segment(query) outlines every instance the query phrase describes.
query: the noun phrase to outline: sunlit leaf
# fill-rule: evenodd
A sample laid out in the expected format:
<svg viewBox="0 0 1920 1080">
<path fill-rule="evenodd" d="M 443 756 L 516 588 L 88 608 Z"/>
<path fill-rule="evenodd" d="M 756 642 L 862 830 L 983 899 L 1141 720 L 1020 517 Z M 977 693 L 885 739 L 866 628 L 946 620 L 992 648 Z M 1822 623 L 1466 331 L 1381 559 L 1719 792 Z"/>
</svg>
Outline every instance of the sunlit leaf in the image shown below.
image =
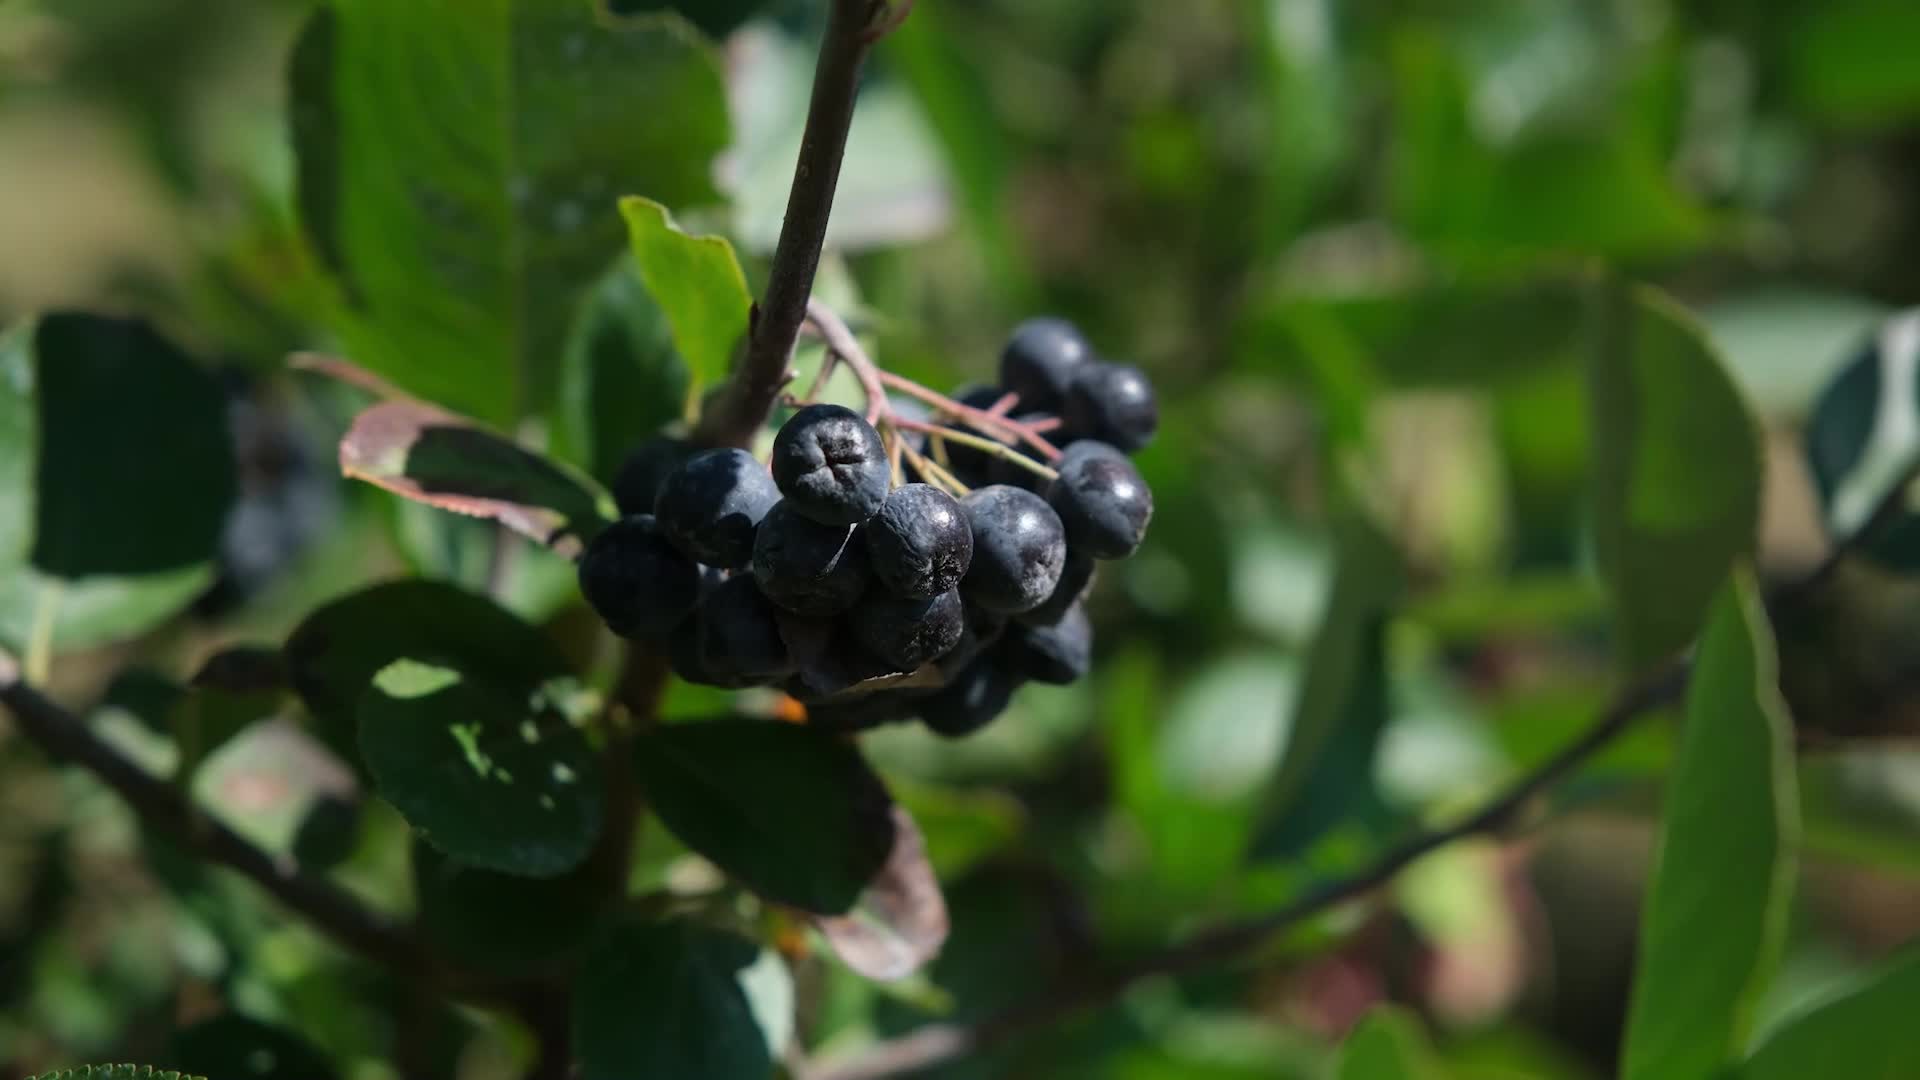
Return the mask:
<svg viewBox="0 0 1920 1080">
<path fill-rule="evenodd" d="M 1336 1074 L 1338 1080 L 1436 1080 L 1441 1075 L 1416 1017 L 1397 1008 L 1381 1007 L 1370 1013 L 1348 1037 L 1341 1049 Z"/>
<path fill-rule="evenodd" d="M 1920 1059 L 1920 1031 L 1912 1022 L 1912 1003 L 1920 998 L 1920 954 L 1909 948 L 1846 989 L 1782 1021 L 1736 1072 L 1740 1080 L 1788 1080 L 1821 1075 L 1843 1076 L 1853 1080 L 1898 1080 L 1912 1072 L 1914 1062 Z"/>
<path fill-rule="evenodd" d="M 621 199 L 620 207 L 628 225 L 631 248 L 643 283 L 671 327 L 673 342 L 684 359 L 696 388 L 717 384 L 730 368 L 734 347 L 747 331 L 752 298 L 731 244 L 724 237 L 692 235 L 681 230 L 664 204 L 638 196 Z"/>
<path fill-rule="evenodd" d="M 1667 786 L 1660 839 L 1645 906 L 1621 1072 L 1625 1080 L 1716 1075 L 1745 1051 L 1757 1001 L 1773 974 L 1783 944 L 1799 829 L 1788 716 L 1777 689 L 1773 640 L 1751 575 L 1742 569 L 1721 589 L 1694 665 L 1678 759 Z"/>
</svg>

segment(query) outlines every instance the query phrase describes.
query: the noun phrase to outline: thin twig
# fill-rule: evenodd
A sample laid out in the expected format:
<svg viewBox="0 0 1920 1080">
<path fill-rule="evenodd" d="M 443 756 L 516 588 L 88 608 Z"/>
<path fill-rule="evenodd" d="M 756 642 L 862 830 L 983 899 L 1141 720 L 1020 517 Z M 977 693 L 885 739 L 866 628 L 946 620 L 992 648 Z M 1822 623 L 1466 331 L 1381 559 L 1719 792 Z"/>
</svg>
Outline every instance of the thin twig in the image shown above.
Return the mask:
<svg viewBox="0 0 1920 1080">
<path fill-rule="evenodd" d="M 1836 542 L 1821 561 L 1803 576 L 1776 591 L 1774 600 L 1791 600 L 1818 590 L 1828 584 L 1846 562 L 1867 545 L 1880 538 L 1898 519 L 1907 504 L 1907 493 L 1916 482 L 1920 482 L 1920 456 L 1916 456 L 1882 496 L 1872 513 L 1861 525 L 1846 537 Z"/>
<path fill-rule="evenodd" d="M 379 915 L 329 881 L 303 872 L 291 858 L 274 858 L 223 824 L 197 811 L 178 787 L 149 773 L 93 734 L 83 722 L 21 679 L 11 658 L 0 652 L 0 702 L 11 712 L 20 731 L 54 758 L 85 768 L 129 803 L 142 825 L 163 833 L 209 862 L 220 864 L 248 878 L 345 947 L 405 977 L 428 982 L 473 982 L 482 986 L 491 980 L 471 980 L 443 965 L 408 929 Z M 497 1001 L 498 995 L 480 988 L 479 997 Z"/>
<path fill-rule="evenodd" d="M 809 108 L 784 221 L 770 268 L 766 292 L 751 313 L 745 356 L 717 400 L 706 410 L 695 433 L 697 443 L 748 447 L 768 416 L 782 388 L 788 383 L 791 356 L 810 299 L 827 231 L 856 100 L 861 70 L 875 40 L 877 10 L 870 0 L 834 0 L 816 69 Z"/>
<path fill-rule="evenodd" d="M 905 439 L 900 439 L 901 451 L 908 463 L 925 481 L 943 489 L 956 498 L 962 498 L 971 492 L 970 487 L 944 467 L 937 464 L 905 444 Z"/>
<path fill-rule="evenodd" d="M 1146 978 L 1186 973 L 1221 962 L 1249 957 L 1281 931 L 1380 888 L 1417 860 L 1456 840 L 1499 830 L 1554 784 L 1568 776 L 1642 715 L 1678 699 L 1684 690 L 1688 669 L 1678 663 L 1630 687 L 1580 736 L 1465 818 L 1447 827 L 1423 832 L 1398 845 L 1355 874 L 1328 881 L 1265 915 L 1212 927 L 1183 942 L 1069 982 L 972 1025 L 935 1024 L 873 1046 L 842 1061 L 821 1063 L 802 1073 L 802 1080 L 881 1080 L 922 1070 L 965 1056 L 1108 1003 Z"/>
<path fill-rule="evenodd" d="M 889 417 L 888 424 L 903 430 L 920 432 L 939 440 L 967 446 L 1008 462 L 1050 481 L 1058 479 L 1058 471 L 1003 443 L 943 426 L 899 417 Z"/>
<path fill-rule="evenodd" d="M 918 399 L 933 408 L 988 434 L 1000 437 L 1005 441 L 1023 441 L 1034 447 L 1047 461 L 1059 460 L 1062 452 L 1028 426 L 982 409 L 971 407 L 894 373 L 882 370 L 877 373 L 883 385 Z"/>
<path fill-rule="evenodd" d="M 853 371 L 860 384 L 867 403 L 866 419 L 873 424 L 889 410 L 879 370 L 848 326 L 832 308 L 818 300 L 808 300 L 806 321 L 821 335 L 829 351 L 829 360 L 836 356 Z"/>
</svg>

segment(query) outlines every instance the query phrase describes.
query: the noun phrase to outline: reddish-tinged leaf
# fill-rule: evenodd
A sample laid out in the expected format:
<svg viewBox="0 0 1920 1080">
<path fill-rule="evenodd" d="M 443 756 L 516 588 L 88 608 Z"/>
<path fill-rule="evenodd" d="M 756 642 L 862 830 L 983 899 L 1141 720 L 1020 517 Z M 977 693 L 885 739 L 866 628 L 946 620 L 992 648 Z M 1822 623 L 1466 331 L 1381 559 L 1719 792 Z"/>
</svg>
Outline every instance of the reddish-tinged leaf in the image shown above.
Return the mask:
<svg viewBox="0 0 1920 1080">
<path fill-rule="evenodd" d="M 412 500 L 453 512 L 490 519 L 572 558 L 607 523 L 601 507 L 606 497 L 591 480 L 460 417 L 417 401 L 394 399 L 362 411 L 341 441 L 339 453 L 342 472 Z"/>
<path fill-rule="evenodd" d="M 302 352 L 293 354 L 288 359 L 289 366 L 297 370 L 310 371 L 363 390 L 383 399 L 399 399 L 412 397 L 397 386 L 378 375 L 346 359 L 320 353 Z"/>
<path fill-rule="evenodd" d="M 847 967 L 866 977 L 879 980 L 900 980 L 921 969 L 937 955 L 949 934 L 949 917 L 944 898 L 926 852 L 924 838 L 908 812 L 897 804 L 893 809 L 895 839 L 889 858 L 848 914 L 837 916 L 815 916 L 812 920 Z"/>
</svg>

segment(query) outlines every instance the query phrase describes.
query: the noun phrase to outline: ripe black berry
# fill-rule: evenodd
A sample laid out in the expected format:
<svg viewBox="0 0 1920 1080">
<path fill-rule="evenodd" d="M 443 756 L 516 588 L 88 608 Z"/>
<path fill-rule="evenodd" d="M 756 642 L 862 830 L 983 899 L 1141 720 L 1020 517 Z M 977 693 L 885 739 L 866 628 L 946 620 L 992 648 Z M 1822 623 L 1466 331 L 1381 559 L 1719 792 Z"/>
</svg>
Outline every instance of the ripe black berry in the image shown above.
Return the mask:
<svg viewBox="0 0 1920 1080">
<path fill-rule="evenodd" d="M 1019 395 L 1021 408 L 1028 410 L 1052 410 L 1060 407 L 1076 374 L 1094 361 L 1094 355 L 1086 340 L 1074 325 L 1061 318 L 1043 317 L 1027 320 L 1016 328 L 1001 357 L 1000 378 L 1006 389 Z"/>
<path fill-rule="evenodd" d="M 973 534 L 974 557 L 962 586 L 970 600 L 986 610 L 1003 614 L 1015 614 L 1036 608 L 1052 594 L 1058 583 L 1066 560 L 1066 538 L 1059 516 L 1037 494 L 1001 484 L 973 490 L 962 502 Z"/>
<path fill-rule="evenodd" d="M 1096 362 L 1084 366 L 1075 376 L 1068 390 L 1063 412 L 1066 428 L 1077 436 L 1107 442 L 1129 453 L 1137 452 L 1149 444 L 1158 426 L 1157 402 L 1150 382 L 1139 369 L 1125 365 Z"/>
<path fill-rule="evenodd" d="M 1118 449 L 1102 442 L 1084 441 L 1069 446 L 1056 466 L 1060 477 L 1049 488 L 1047 500 L 1059 515 L 1073 549 L 1098 558 L 1113 559 L 1131 556 L 1144 538 L 1153 510 L 1151 490 L 1131 463 Z"/>
<path fill-rule="evenodd" d="M 965 628 L 963 606 L 957 591 L 950 590 L 930 598 L 905 600 L 882 592 L 870 595 L 850 613 L 849 624 L 859 645 L 898 671 L 910 672 L 950 651 L 961 641 Z"/>
<path fill-rule="evenodd" d="M 698 612 L 700 666 L 709 673 L 733 683 L 771 681 L 791 672 L 793 667 L 790 653 L 782 633 L 776 612 L 749 575 L 736 574 L 712 590 L 701 602 Z"/>
<path fill-rule="evenodd" d="M 894 595 L 906 599 L 928 598 L 953 589 L 967 572 L 973 557 L 973 536 L 967 516 L 959 502 L 940 489 L 921 483 L 904 485 L 890 493 L 877 514 L 866 524 L 867 544 L 875 574 Z"/>
<path fill-rule="evenodd" d="M 1014 617 L 1018 622 L 1032 626 L 1049 626 L 1059 621 L 1077 603 L 1084 599 L 1090 589 L 1095 573 L 1095 562 L 1091 556 L 1073 548 L 1070 544 L 1067 558 L 1059 581 L 1050 596 L 1038 606 Z"/>
<path fill-rule="evenodd" d="M 1066 685 L 1077 681 L 1090 671 L 1092 661 L 1093 629 L 1083 607 L 1077 604 L 1052 626 L 1016 626 L 1010 630 L 1002 646 L 1005 663 L 1016 673 L 1043 683 Z"/>
<path fill-rule="evenodd" d="M 870 572 L 860 527 L 825 525 L 797 513 L 790 500 L 782 500 L 768 512 L 757 530 L 752 559 L 753 577 L 763 594 L 777 606 L 800 615 L 827 617 L 849 610 L 867 588 Z"/>
<path fill-rule="evenodd" d="M 939 735 L 956 738 L 978 731 L 1004 712 L 1021 681 L 990 654 L 976 660 L 940 691 L 918 703 L 918 712 L 926 727 Z"/>
<path fill-rule="evenodd" d="M 663 530 L 677 545 L 700 562 L 728 569 L 744 568 L 751 561 L 756 526 L 781 497 L 766 469 L 746 451 L 728 448 L 704 450 L 691 455 L 669 473 L 657 499 L 655 513 Z"/>
<path fill-rule="evenodd" d="M 604 529 L 587 548 L 578 566 L 578 580 L 586 600 L 615 633 L 625 637 L 663 633 L 671 629 L 692 611 L 699 597 L 701 568 L 668 541 L 651 515 L 632 515 Z"/>
<path fill-rule="evenodd" d="M 799 512 L 824 524 L 850 525 L 863 522 L 877 511 L 889 491 L 889 465 L 881 437 L 862 416 L 840 405 L 820 404 L 803 407 L 781 427 L 772 449 L 772 472 L 779 488 Z"/>
<path fill-rule="evenodd" d="M 623 515 L 652 514 L 661 488 L 667 477 L 692 451 L 684 440 L 667 436 L 654 436 L 640 443 L 625 458 L 613 482 L 612 493 Z"/>
</svg>

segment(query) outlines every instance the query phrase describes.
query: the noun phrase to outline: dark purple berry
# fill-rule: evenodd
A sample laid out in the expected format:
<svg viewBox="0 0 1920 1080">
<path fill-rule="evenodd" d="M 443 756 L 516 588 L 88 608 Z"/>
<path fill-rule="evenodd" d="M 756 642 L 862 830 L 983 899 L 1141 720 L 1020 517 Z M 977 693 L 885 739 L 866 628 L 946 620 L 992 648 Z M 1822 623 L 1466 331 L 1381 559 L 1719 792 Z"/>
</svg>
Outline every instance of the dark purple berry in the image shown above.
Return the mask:
<svg viewBox="0 0 1920 1080">
<path fill-rule="evenodd" d="M 877 511 L 889 492 L 889 462 L 880 436 L 862 416 L 842 406 L 821 403 L 800 409 L 781 427 L 772 449 L 772 472 L 777 485 L 798 512 L 824 524 L 849 525 L 863 522 Z"/>
<path fill-rule="evenodd" d="M 1067 429 L 1077 436 L 1109 443 L 1128 453 L 1138 452 L 1150 443 L 1158 425 L 1157 401 L 1150 382 L 1139 369 L 1126 365 L 1097 362 L 1080 369 L 1069 387 L 1062 415 Z"/>
<path fill-rule="evenodd" d="M 1051 626 L 1017 625 L 1010 630 L 1003 642 L 1004 663 L 1017 674 L 1048 684 L 1065 685 L 1078 681 L 1090 671 L 1092 661 L 1093 629 L 1083 607 L 1076 604 L 1059 620 Z"/>
<path fill-rule="evenodd" d="M 1060 517 L 1073 550 L 1098 558 L 1115 559 L 1131 556 L 1143 540 L 1153 512 L 1152 492 L 1131 462 L 1117 449 L 1102 442 L 1084 441 L 1071 445 L 1057 464 L 1059 478 L 1049 488 L 1047 500 Z"/>
<path fill-rule="evenodd" d="M 700 596 L 700 567 L 668 541 L 651 515 L 632 515 L 605 528 L 588 547 L 578 564 L 578 581 L 588 603 L 617 635 L 629 637 L 665 633 L 691 613 Z"/>
<path fill-rule="evenodd" d="M 799 514 L 787 499 L 770 509 L 757 531 L 752 561 L 753 578 L 770 601 L 788 611 L 807 616 L 830 617 L 850 609 L 867 587 L 870 572 L 860 527 L 825 525 Z"/>
<path fill-rule="evenodd" d="M 751 575 L 735 574 L 706 595 L 698 608 L 699 662 L 706 671 L 732 684 L 772 681 L 792 672 L 794 666 L 774 607 L 760 592 Z"/>
<path fill-rule="evenodd" d="M 945 492 L 928 484 L 914 483 L 894 490 L 865 528 L 869 553 L 875 574 L 894 595 L 906 599 L 928 598 L 953 589 L 967 572 L 973 557 L 973 537 L 968 518 L 960 503 Z"/>
<path fill-rule="evenodd" d="M 962 501 L 973 534 L 974 557 L 962 586 L 969 600 L 988 611 L 1014 615 L 1037 607 L 1055 591 L 1064 567 L 1067 546 L 1063 527 L 1057 513 L 1036 494 L 1000 484 L 977 489 Z"/>
<path fill-rule="evenodd" d="M 655 513 L 663 530 L 681 549 L 702 563 L 727 569 L 741 569 L 750 563 L 757 524 L 781 497 L 766 469 L 745 450 L 726 448 L 695 452 L 669 473 L 657 499 Z"/>
<path fill-rule="evenodd" d="M 1048 626 L 1057 622 L 1089 593 L 1095 574 L 1095 560 L 1090 556 L 1070 546 L 1060 579 L 1052 593 L 1041 605 L 1014 617 L 1018 622 L 1033 626 Z"/>
<path fill-rule="evenodd" d="M 625 458 L 613 482 L 612 493 L 623 515 L 652 514 L 660 491 L 667 477 L 693 450 L 684 440 L 667 436 L 654 436 L 640 443 Z"/>
<path fill-rule="evenodd" d="M 1073 324 L 1061 318 L 1041 317 L 1028 320 L 1016 327 L 1000 359 L 1000 382 L 1009 390 L 1019 395 L 1023 410 L 1054 410 L 1060 408 L 1075 376 L 1096 359 L 1085 338 Z"/>
<path fill-rule="evenodd" d="M 871 594 L 850 613 L 848 623 L 858 644 L 898 671 L 910 672 L 950 651 L 960 642 L 965 630 L 963 606 L 957 591 L 950 590 L 930 598 L 904 599 L 882 592 Z"/>
<path fill-rule="evenodd" d="M 981 657 L 965 669 L 942 690 L 918 703 L 917 710 L 925 726 L 937 734 L 951 738 L 969 735 L 983 728 L 1004 712 L 1021 681 L 990 654 Z"/>
</svg>

